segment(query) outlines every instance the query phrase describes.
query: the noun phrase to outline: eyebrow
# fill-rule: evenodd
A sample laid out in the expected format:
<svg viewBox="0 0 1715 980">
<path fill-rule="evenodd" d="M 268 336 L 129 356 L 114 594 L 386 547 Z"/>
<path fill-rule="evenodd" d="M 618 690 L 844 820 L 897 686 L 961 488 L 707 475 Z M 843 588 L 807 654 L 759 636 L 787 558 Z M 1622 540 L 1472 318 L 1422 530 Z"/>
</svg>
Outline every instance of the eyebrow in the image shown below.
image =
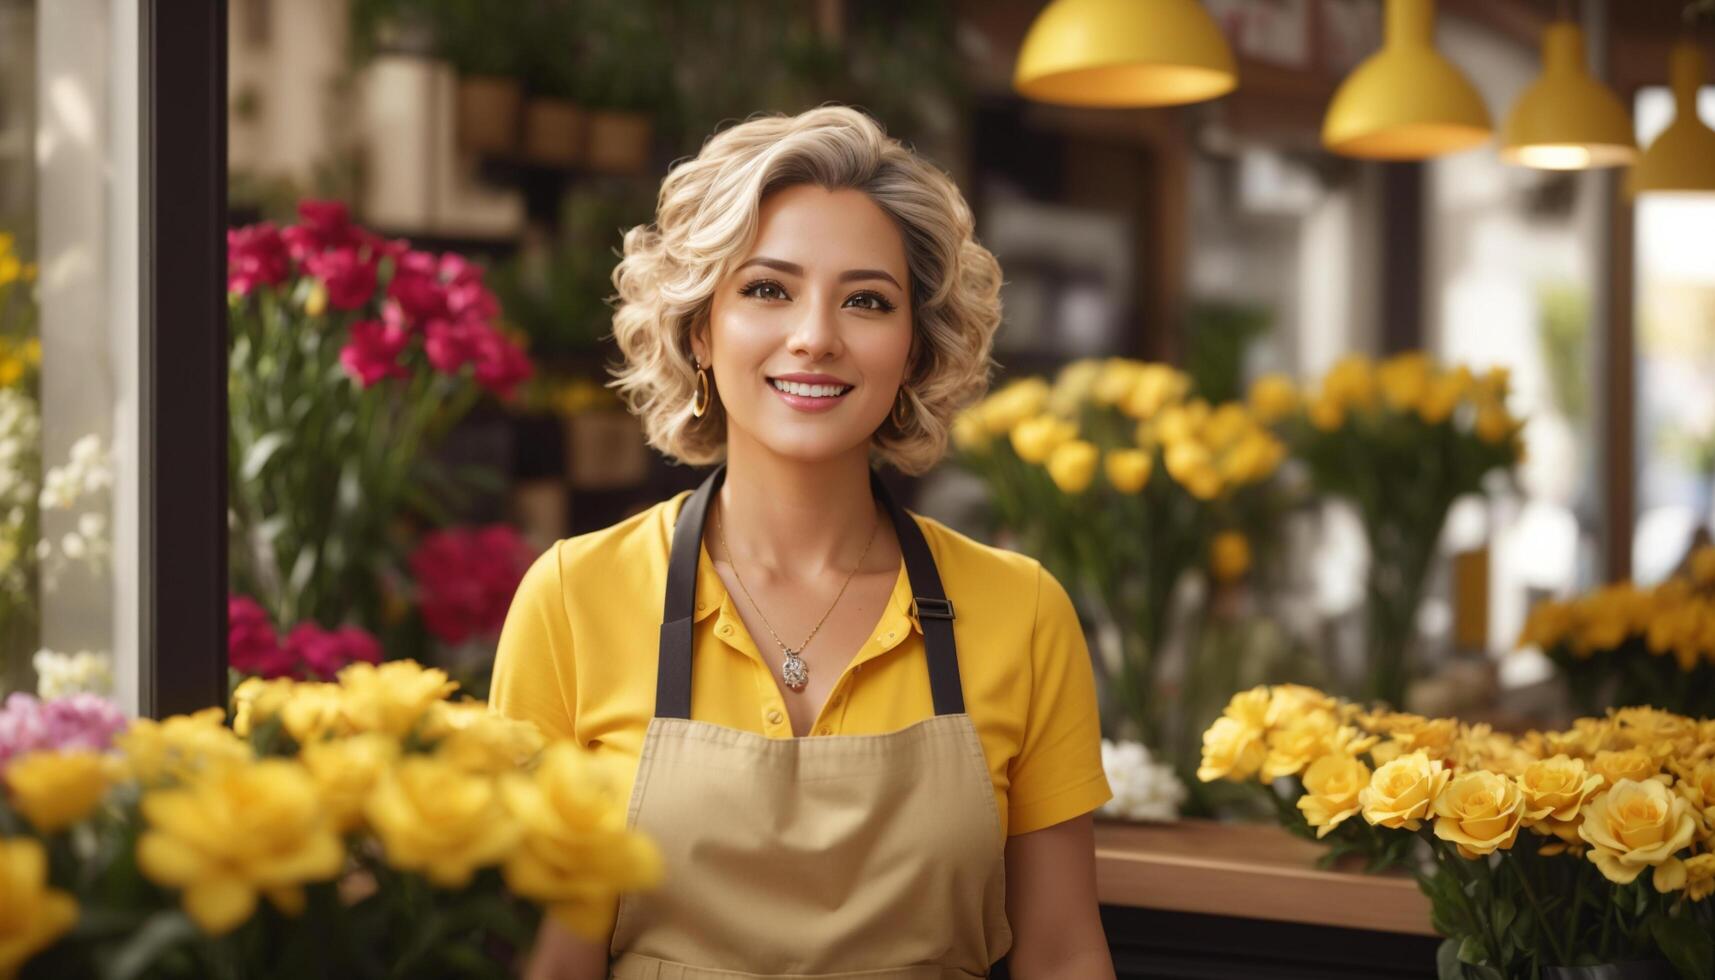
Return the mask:
<svg viewBox="0 0 1715 980">
<path fill-rule="evenodd" d="M 850 269 L 841 273 L 836 281 L 841 283 L 862 280 L 883 280 L 902 290 L 905 289 L 894 277 L 885 271 L 876 269 Z M 784 260 L 758 256 L 750 259 L 740 266 L 740 270 L 755 265 L 765 266 L 791 275 L 802 276 L 804 271 L 802 266 Z"/>
</svg>

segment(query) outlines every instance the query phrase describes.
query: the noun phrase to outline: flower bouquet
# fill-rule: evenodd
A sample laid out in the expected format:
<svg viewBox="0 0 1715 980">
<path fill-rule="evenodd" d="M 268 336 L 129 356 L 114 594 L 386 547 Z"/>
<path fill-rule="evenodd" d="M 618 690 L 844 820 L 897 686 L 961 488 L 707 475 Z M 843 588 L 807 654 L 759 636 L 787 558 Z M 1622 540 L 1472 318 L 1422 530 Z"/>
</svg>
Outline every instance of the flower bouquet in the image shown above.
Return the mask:
<svg viewBox="0 0 1715 980">
<path fill-rule="evenodd" d="M 1715 546 L 1695 550 L 1683 570 L 1650 589 L 1620 582 L 1568 600 L 1542 602 L 1532 610 L 1519 640 L 1519 647 L 1537 647 L 1548 654 L 1565 676 L 1575 703 L 1580 711 L 1595 712 L 1609 705 L 1646 703 L 1678 712 L 1700 716 L 1715 716 Z"/>
<path fill-rule="evenodd" d="M 449 520 L 448 502 L 491 477 L 475 472 L 442 473 L 423 453 L 486 392 L 505 399 L 533 370 L 528 356 L 494 324 L 500 311 L 478 268 L 456 254 L 433 255 L 381 237 L 351 223 L 343 206 L 328 202 L 303 202 L 299 223 L 282 229 L 265 222 L 229 232 L 231 491 L 234 591 L 254 598 L 283 622 L 317 621 L 328 628 L 350 620 L 373 631 L 383 628 L 386 608 L 401 601 L 387 592 L 410 546 L 404 520 L 415 515 L 437 525 Z"/>
<path fill-rule="evenodd" d="M 986 481 L 999 523 L 1073 591 L 1089 596 L 1118 628 L 1121 648 L 1116 655 L 1095 657 L 1103 688 L 1119 711 L 1106 714 L 1111 735 L 1130 735 L 1157 746 L 1171 745 L 1175 731 L 1157 695 L 1163 685 L 1161 652 L 1177 587 L 1191 570 L 1209 568 L 1214 579 L 1234 580 L 1247 572 L 1253 559 L 1250 541 L 1262 539 L 1273 524 L 1268 482 L 1285 456 L 1285 446 L 1242 404 L 1211 405 L 1193 395 L 1189 378 L 1170 366 L 1119 359 L 1074 362 L 1051 385 L 1041 377 L 1016 380 L 960 414 L 953 429 L 958 461 Z M 1188 777 L 1197 729 L 1183 739 L 1193 747 L 1181 760 Z M 1187 668 L 1187 684 L 1195 684 L 1195 670 Z"/>
<path fill-rule="evenodd" d="M 1477 725 L 1381 710 L 1369 711 L 1307 687 L 1261 687 L 1237 694 L 1205 735 L 1200 779 L 1263 783 L 1289 830 L 1332 843 L 1329 860 L 1353 851 L 1371 856 L 1373 866 L 1405 864 L 1432 902 L 1435 928 L 1446 937 L 1440 959 L 1441 977 L 1534 978 L 1547 969 L 1665 958 L 1682 976 L 1709 980 L 1715 970 L 1715 807 L 1715 720 L 1698 721 L 1653 708 L 1618 709 L 1604 717 L 1579 719 L 1569 730 L 1511 736 Z"/>
<path fill-rule="evenodd" d="M 1414 671 L 1413 640 L 1426 578 L 1448 511 L 1459 496 L 1480 492 L 1488 474 L 1507 471 L 1523 457 L 1522 424 L 1507 412 L 1508 374 L 1500 367 L 1477 377 L 1465 366 L 1443 369 L 1422 353 L 1407 353 L 1376 363 L 1355 355 L 1338 362 L 1314 389 L 1300 395 L 1289 380 L 1274 375 L 1260 380 L 1251 392 L 1252 404 L 1280 418 L 1280 429 L 1320 493 L 1351 502 L 1358 514 L 1371 552 L 1366 583 L 1367 696 L 1400 705 Z"/>
<path fill-rule="evenodd" d="M 0 975 L 43 976 L 274 977 L 511 976 L 510 960 L 529 945 L 544 910 L 575 930 L 594 935 L 619 891 L 653 886 L 660 876 L 659 856 L 650 841 L 628 830 L 617 776 L 573 742 L 547 742 L 534 725 L 493 715 L 482 702 L 450 700 L 457 686 L 438 670 L 396 661 L 348 666 L 334 682 L 249 679 L 236 692 L 230 729 L 220 707 L 164 720 L 128 720 L 93 694 L 46 702 L 14 694 L 0 716 Z"/>
</svg>

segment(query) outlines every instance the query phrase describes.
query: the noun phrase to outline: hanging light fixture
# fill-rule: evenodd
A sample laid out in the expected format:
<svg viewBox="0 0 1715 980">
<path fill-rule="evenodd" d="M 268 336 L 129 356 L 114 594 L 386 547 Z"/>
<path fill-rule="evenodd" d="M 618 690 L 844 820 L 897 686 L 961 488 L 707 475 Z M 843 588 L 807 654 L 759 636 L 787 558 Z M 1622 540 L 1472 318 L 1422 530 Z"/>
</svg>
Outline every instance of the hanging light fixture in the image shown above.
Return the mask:
<svg viewBox="0 0 1715 980">
<path fill-rule="evenodd" d="M 1222 96 L 1237 87 L 1237 72 L 1233 55 L 1217 24 L 1196 0 L 1054 0 L 1033 22 L 1022 45 L 1014 75 L 1014 89 L 1027 99 L 1058 104 L 1109 108 L 1160 106 L 1198 102 Z"/>
<path fill-rule="evenodd" d="M 1697 93 L 1704 76 L 1703 56 L 1693 41 L 1685 39 L 1675 45 L 1670 58 L 1670 80 L 1676 106 L 1674 119 L 1647 149 L 1629 173 L 1628 190 L 1631 194 L 1658 192 L 1715 192 L 1715 132 L 1698 117 Z"/>
<path fill-rule="evenodd" d="M 1617 96 L 1588 72 L 1582 28 L 1571 22 L 1549 24 L 1543 36 L 1543 74 L 1522 94 L 1505 123 L 1501 158 L 1509 163 L 1541 169 L 1574 170 L 1625 165 L 1636 161 L 1638 154 L 1631 118 Z"/>
<path fill-rule="evenodd" d="M 1460 71 L 1434 48 L 1433 34 L 1435 10 L 1433 0 L 1386 0 L 1384 47 L 1359 65 L 1337 90 L 1323 122 L 1323 143 L 1329 150 L 1346 156 L 1385 160 L 1419 160 L 1469 149 L 1487 140 L 1493 131 L 1490 116 L 1478 92 Z"/>
</svg>

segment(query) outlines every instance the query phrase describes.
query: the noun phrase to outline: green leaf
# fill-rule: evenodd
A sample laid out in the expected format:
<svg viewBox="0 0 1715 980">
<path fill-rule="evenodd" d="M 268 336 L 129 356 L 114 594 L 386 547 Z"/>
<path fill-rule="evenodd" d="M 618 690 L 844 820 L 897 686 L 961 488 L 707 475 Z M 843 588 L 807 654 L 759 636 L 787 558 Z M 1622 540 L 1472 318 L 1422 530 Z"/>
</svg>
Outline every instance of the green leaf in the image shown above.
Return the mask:
<svg viewBox="0 0 1715 980">
<path fill-rule="evenodd" d="M 193 940 L 199 935 L 198 929 L 180 909 L 171 909 L 158 912 L 145 921 L 127 941 L 117 949 L 103 974 L 109 980 L 131 980 L 142 975 L 164 954 L 183 943 Z"/>
<path fill-rule="evenodd" d="M 288 441 L 288 433 L 276 431 L 264 434 L 246 451 L 240 473 L 243 480 L 249 482 L 257 479 L 274 456 Z"/>
<path fill-rule="evenodd" d="M 1472 965 L 1483 965 L 1489 958 L 1489 952 L 1482 940 L 1474 936 L 1466 936 L 1460 942 L 1458 950 L 1458 958 L 1460 962 Z"/>
<path fill-rule="evenodd" d="M 1459 958 L 1459 940 L 1449 938 L 1443 941 L 1437 949 L 1437 972 L 1438 980 L 1465 980 L 1465 973 L 1463 965 Z"/>
<path fill-rule="evenodd" d="M 1674 917 L 1659 913 L 1648 920 L 1650 933 L 1662 953 L 1682 977 L 1692 980 L 1712 980 L 1715 976 L 1715 937 L 1688 917 Z"/>
</svg>

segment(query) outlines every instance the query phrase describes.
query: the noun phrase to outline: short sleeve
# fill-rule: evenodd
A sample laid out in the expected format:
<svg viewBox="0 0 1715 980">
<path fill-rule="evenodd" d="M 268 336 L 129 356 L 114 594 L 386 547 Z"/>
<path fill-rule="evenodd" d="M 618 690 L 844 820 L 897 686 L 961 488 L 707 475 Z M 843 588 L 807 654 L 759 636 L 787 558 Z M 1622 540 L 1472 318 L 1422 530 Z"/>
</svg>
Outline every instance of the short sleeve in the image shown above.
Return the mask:
<svg viewBox="0 0 1715 980">
<path fill-rule="evenodd" d="M 532 721 L 550 738 L 574 739 L 575 677 L 571 628 L 565 605 L 559 550 L 559 542 L 531 563 L 514 596 L 502 628 L 494 661 L 489 699 L 490 709 L 502 715 Z"/>
<path fill-rule="evenodd" d="M 1099 708 L 1090 653 L 1076 611 L 1065 589 L 1053 575 L 1038 565 L 1035 621 L 1031 641 L 1031 689 L 1026 725 L 1020 749 L 1009 770 L 1008 835 L 1017 835 L 1049 827 L 1094 810 L 1113 797 L 1102 766 Z"/>
</svg>

